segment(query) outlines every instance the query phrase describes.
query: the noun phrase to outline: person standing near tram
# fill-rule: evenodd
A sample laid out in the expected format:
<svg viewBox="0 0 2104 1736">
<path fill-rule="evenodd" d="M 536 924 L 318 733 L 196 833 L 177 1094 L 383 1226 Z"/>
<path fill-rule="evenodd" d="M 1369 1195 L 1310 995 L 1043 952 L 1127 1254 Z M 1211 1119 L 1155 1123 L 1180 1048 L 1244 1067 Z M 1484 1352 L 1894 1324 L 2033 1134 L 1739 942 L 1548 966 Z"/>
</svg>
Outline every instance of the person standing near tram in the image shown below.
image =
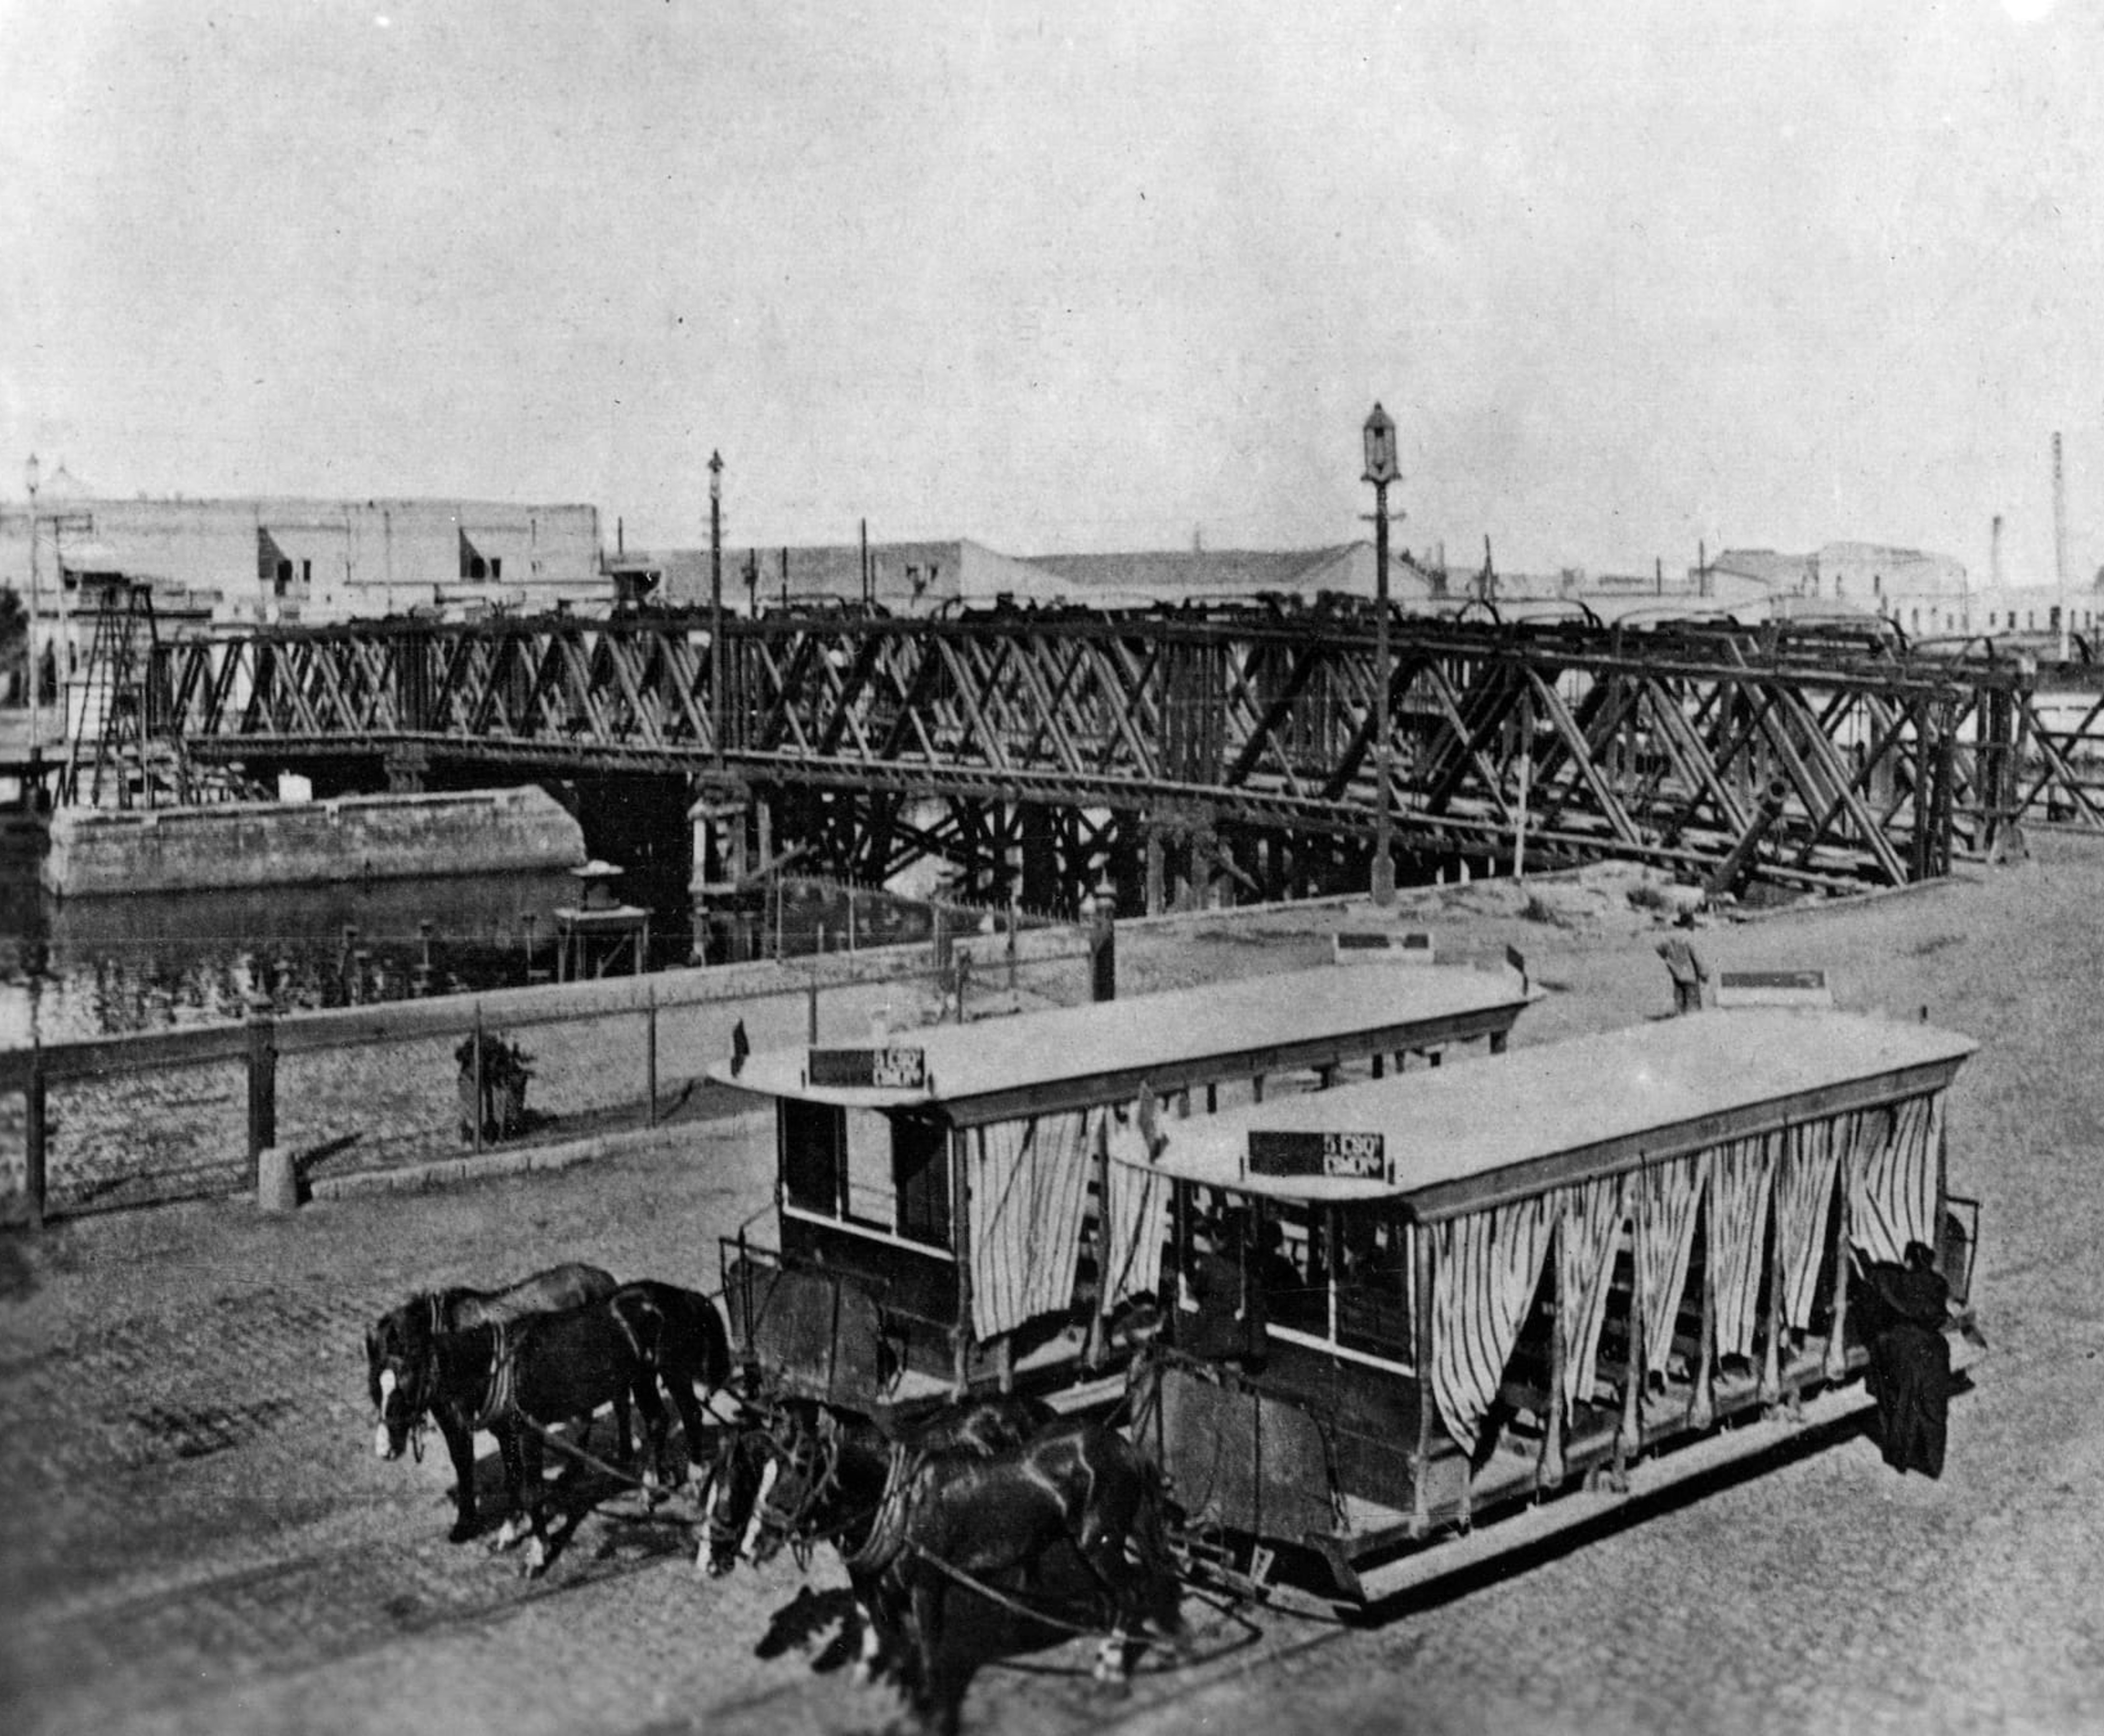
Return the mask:
<svg viewBox="0 0 2104 1736">
<path fill-rule="evenodd" d="M 1950 1379 L 1950 1344 L 1943 1329 L 1949 1315 L 1949 1285 L 1935 1267 L 1933 1250 L 1918 1240 L 1907 1244 L 1901 1263 L 1874 1262 L 1864 1272 L 1868 1315 L 1864 1323 L 1870 1347 L 1866 1382 L 1875 1404 L 1882 1452 L 1886 1462 L 1897 1471 L 1919 1471 L 1932 1480 L 1940 1476 L 1945 1460 Z"/>
</svg>

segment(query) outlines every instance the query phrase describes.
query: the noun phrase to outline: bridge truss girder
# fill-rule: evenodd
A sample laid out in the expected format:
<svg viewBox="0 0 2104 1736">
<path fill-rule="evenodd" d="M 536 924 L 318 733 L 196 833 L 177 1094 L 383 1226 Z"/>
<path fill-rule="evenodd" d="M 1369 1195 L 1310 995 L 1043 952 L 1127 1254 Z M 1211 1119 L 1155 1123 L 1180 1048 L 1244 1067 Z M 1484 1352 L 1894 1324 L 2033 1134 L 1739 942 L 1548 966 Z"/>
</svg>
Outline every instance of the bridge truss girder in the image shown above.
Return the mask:
<svg viewBox="0 0 2104 1736">
<path fill-rule="evenodd" d="M 411 754 L 544 775 L 617 770 L 734 774 L 751 786 L 809 793 L 827 823 L 868 835 L 826 852 L 880 872 L 907 848 L 988 864 L 1015 853 L 1001 816 L 1050 811 L 1077 817 L 1059 878 L 1068 898 L 1122 832 L 1143 833 L 1150 815 L 1201 815 L 1214 836 L 1371 840 L 1384 799 L 1399 850 L 1562 861 L 1622 856 L 1703 877 L 1727 863 L 1799 884 L 1895 884 L 1946 871 L 1953 855 L 1990 850 L 2021 817 L 2047 814 L 2104 826 L 2104 803 L 2082 781 L 2104 705 L 2044 728 L 2029 673 L 2014 662 L 1901 657 L 1866 637 L 1691 627 L 1649 632 L 1398 618 L 1393 632 L 1386 790 L 1374 728 L 1378 674 L 1368 621 L 1250 609 L 1126 615 L 1008 612 L 935 621 L 798 615 L 726 622 L 724 695 L 713 700 L 707 621 L 684 615 L 280 629 L 164 647 L 173 728 L 199 757 L 275 759 Z"/>
</svg>

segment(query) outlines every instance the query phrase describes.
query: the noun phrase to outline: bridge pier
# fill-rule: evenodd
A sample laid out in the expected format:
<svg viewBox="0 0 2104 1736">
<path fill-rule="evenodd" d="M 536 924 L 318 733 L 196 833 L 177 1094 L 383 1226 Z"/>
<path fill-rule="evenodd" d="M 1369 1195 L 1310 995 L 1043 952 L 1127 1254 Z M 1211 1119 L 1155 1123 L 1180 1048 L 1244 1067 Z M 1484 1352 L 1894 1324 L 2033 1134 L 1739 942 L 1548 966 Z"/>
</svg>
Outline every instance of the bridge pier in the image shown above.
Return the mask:
<svg viewBox="0 0 2104 1736">
<path fill-rule="evenodd" d="M 750 874 L 747 816 L 753 802 L 750 790 L 740 780 L 709 777 L 693 780 L 694 795 L 685 812 L 691 827 L 692 861 L 688 888 L 690 901 L 690 961 L 697 964 L 725 961 L 726 955 L 743 955 L 750 940 L 736 912 Z M 715 923 L 724 917 L 730 919 L 721 943 L 711 941 Z"/>
</svg>

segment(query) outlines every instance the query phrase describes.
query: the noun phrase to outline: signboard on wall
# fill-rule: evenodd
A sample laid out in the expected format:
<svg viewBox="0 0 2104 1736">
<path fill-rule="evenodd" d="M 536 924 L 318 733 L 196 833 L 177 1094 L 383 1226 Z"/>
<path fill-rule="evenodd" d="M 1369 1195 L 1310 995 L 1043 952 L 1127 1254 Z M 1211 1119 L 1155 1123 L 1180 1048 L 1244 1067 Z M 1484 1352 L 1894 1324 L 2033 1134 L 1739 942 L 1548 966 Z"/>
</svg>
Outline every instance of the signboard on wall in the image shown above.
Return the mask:
<svg viewBox="0 0 2104 1736">
<path fill-rule="evenodd" d="M 1317 1177 L 1373 1180 L 1384 1179 L 1386 1171 L 1384 1136 L 1376 1133 L 1293 1131 L 1252 1129 L 1248 1135 L 1246 1173 L 1276 1177 Z"/>
<path fill-rule="evenodd" d="M 812 1048 L 809 1052 L 807 1078 L 810 1086 L 856 1088 L 925 1089 L 926 1071 L 925 1049 L 916 1046 L 888 1046 L 871 1048 Z"/>
</svg>

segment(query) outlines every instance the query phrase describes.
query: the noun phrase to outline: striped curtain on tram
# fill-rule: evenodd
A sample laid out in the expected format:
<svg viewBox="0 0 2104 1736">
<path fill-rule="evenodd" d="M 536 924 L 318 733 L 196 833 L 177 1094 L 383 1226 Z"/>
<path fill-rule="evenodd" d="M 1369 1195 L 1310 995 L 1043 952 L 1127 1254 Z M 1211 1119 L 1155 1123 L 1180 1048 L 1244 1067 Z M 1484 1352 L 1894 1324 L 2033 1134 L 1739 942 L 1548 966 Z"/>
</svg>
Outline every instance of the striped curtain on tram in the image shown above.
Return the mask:
<svg viewBox="0 0 2104 1736">
<path fill-rule="evenodd" d="M 1442 1421 L 1455 1441 L 1472 1454 L 1540 1278 L 1553 1221 L 1549 1197 L 1538 1195 L 1439 1223 L 1435 1228 L 1435 1269 L 1433 1289 L 1433 1390 Z"/>
<path fill-rule="evenodd" d="M 1125 1121 L 1108 1115 L 1103 1124 L 1111 1158 L 1107 1168 L 1107 1196 L 1102 1205 L 1105 1251 L 1102 1307 L 1107 1314 L 1130 1297 L 1157 1289 L 1162 1253 L 1168 1231 L 1169 1182 L 1148 1164 L 1120 1161 L 1125 1156 L 1144 1158 L 1148 1146 L 1142 1114 L 1135 1113 Z"/>
<path fill-rule="evenodd" d="M 980 1338 L 992 1338 L 1039 1315 L 1070 1306 L 1076 1279 L 1081 1230 L 1099 1112 L 1080 1111 L 995 1124 L 972 1131 L 967 1167 L 973 1326 Z"/>
<path fill-rule="evenodd" d="M 1807 1329 L 1810 1323 L 1828 1216 L 1832 1204 L 1843 1137 L 1834 1120 L 1799 1125 L 1788 1130 L 1775 1190 L 1776 1237 L 1783 1284 L 1782 1313 L 1785 1324 L 1793 1329 Z"/>
<path fill-rule="evenodd" d="M 1557 1231 L 1558 1293 L 1567 1332 L 1562 1399 L 1567 1407 L 1590 1399 L 1595 1384 L 1598 1351 L 1622 1228 L 1628 1210 L 1623 1177 L 1611 1176 L 1558 1189 L 1553 1196 Z"/>
<path fill-rule="evenodd" d="M 1638 1242 L 1642 1264 L 1646 1368 L 1649 1372 L 1663 1373 L 1668 1365 L 1681 1298 L 1686 1286 L 1696 1213 L 1708 1170 L 1708 1151 L 1643 1168 L 1632 1178 L 1641 1227 Z"/>
<path fill-rule="evenodd" d="M 1938 1154 L 1941 1146 L 1943 1102 L 1940 1093 L 1911 1098 L 1892 1109 L 1876 1109 L 1859 1115 L 1848 1171 L 1852 1244 L 1874 1262 L 1901 1262 L 1909 1240 L 1936 1246 Z"/>
<path fill-rule="evenodd" d="M 1710 1151 L 1706 1257 L 1714 1297 L 1717 1355 L 1751 1357 L 1754 1350 L 1771 1187 L 1782 1142 L 1779 1133 L 1727 1142 Z"/>
</svg>

